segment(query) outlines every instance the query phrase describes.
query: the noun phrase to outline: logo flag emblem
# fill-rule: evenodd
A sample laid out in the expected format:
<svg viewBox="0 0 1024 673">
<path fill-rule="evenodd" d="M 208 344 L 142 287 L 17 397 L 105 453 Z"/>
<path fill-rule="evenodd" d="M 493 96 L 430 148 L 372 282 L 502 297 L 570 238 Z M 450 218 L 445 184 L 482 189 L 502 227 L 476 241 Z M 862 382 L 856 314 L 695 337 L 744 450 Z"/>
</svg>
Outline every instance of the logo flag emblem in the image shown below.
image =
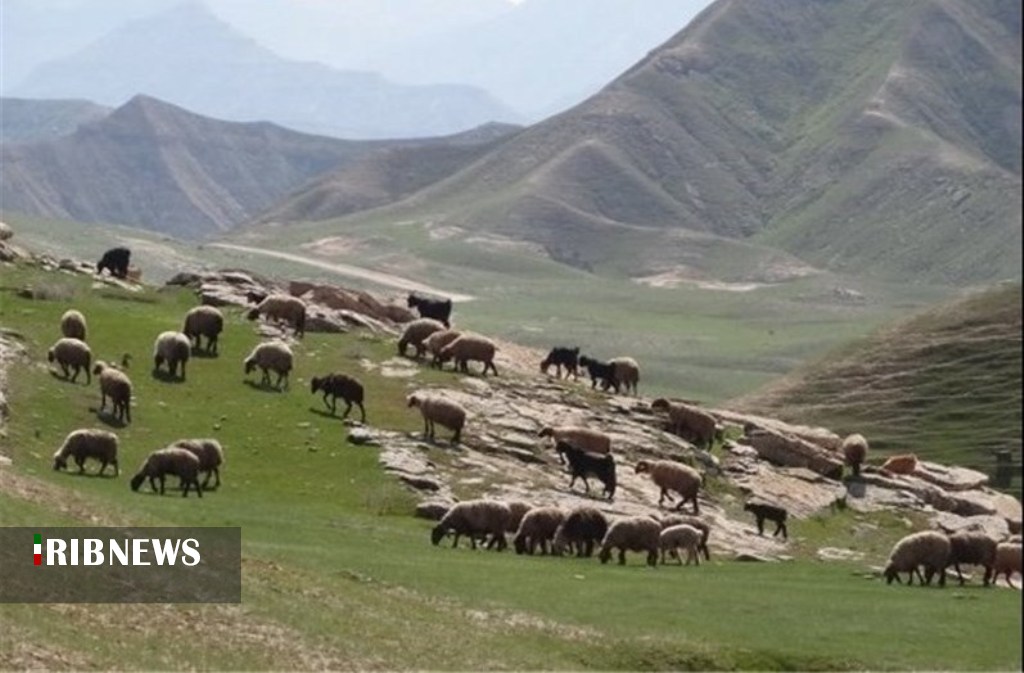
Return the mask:
<svg viewBox="0 0 1024 673">
<path fill-rule="evenodd" d="M 36 533 L 34 536 L 34 565 L 38 566 L 42 564 L 42 538 L 41 534 Z"/>
</svg>

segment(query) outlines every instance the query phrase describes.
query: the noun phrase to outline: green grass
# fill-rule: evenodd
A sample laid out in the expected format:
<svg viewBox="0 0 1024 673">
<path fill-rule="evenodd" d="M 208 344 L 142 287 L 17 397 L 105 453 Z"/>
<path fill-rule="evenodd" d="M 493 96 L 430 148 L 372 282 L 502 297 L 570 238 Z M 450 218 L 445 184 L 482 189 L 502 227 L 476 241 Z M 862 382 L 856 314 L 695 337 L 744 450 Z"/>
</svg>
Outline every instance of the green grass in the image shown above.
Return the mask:
<svg viewBox="0 0 1024 673">
<path fill-rule="evenodd" d="M 420 419 L 403 405 L 406 383 L 361 370 L 357 361 L 390 358 L 393 344 L 360 336 L 309 334 L 299 347 L 288 393 L 265 392 L 244 384 L 241 361 L 258 338 L 239 312 L 230 310 L 218 358 L 190 360 L 186 384 L 169 384 L 150 377 L 148 356 L 155 333 L 175 327 L 194 298 L 186 291 L 90 292 L 84 279 L 60 275 L 58 300 L 27 300 L 8 288 L 52 286 L 54 276 L 21 268 L 4 270 L 0 325 L 25 337 L 27 360 L 15 364 L 8 378 L 12 416 L 0 446 L 15 461 L 0 493 L 0 525 L 107 524 L 241 526 L 243 533 L 243 603 L 239 606 L 3 606 L 0 629 L 16 636 L 0 641 L 0 661 L 6 669 L 42 661 L 47 668 L 372 669 L 787 669 L 1019 669 L 1021 661 L 1019 592 L 976 589 L 907 589 L 864 578 L 864 564 L 818 564 L 809 554 L 818 544 L 850 545 L 851 530 L 875 530 L 856 542 L 876 565 L 906 526 L 895 517 L 858 518 L 849 512 L 793 525 L 793 536 L 808 539 L 792 563 L 748 565 L 717 558 L 699 568 L 645 568 L 634 557 L 626 567 L 602 566 L 595 560 L 528 558 L 428 545 L 429 524 L 409 516 L 413 499 L 379 468 L 376 449 L 347 444 L 343 424 L 320 413 L 321 401 L 308 393 L 308 377 L 331 368 L 354 372 L 366 383 L 368 420 L 375 426 L 418 432 Z M 87 313 L 92 347 L 100 358 L 133 352 L 134 422 L 119 432 L 122 474 L 116 480 L 51 471 L 50 455 L 69 430 L 96 424 L 97 387 L 60 381 L 46 370 L 45 349 L 56 339 L 59 314 L 71 304 Z M 127 478 L 147 453 L 181 436 L 219 437 L 227 452 L 223 486 L 199 499 L 130 492 Z M 444 380 L 439 373 L 424 374 L 415 383 Z"/>
</svg>

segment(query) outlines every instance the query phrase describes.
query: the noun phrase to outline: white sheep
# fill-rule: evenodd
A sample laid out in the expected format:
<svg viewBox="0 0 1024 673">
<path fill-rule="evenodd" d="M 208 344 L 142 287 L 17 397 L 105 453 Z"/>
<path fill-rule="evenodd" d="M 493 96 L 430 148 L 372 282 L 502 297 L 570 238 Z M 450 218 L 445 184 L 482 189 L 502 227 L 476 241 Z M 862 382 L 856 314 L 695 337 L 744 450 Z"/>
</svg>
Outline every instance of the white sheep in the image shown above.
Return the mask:
<svg viewBox="0 0 1024 673">
<path fill-rule="evenodd" d="M 690 565 L 691 561 L 700 566 L 699 549 L 703 533 L 691 525 L 681 524 L 668 527 L 661 530 L 659 541 L 662 565 L 666 564 L 666 552 L 677 559 L 682 566 L 682 560 L 678 552 L 679 548 L 685 550 L 687 556 L 686 565 Z"/>
<path fill-rule="evenodd" d="M 460 330 L 446 329 L 431 333 L 427 338 L 422 341 L 422 345 L 425 350 L 432 355 L 432 366 L 439 367 L 443 364 L 440 358 L 440 354 L 443 348 L 460 337 L 464 333 Z"/>
<path fill-rule="evenodd" d="M 445 330 L 444 324 L 431 318 L 420 318 L 407 324 L 397 343 L 397 347 L 399 355 L 405 356 L 408 344 L 414 346 L 416 353 L 415 358 L 421 358 L 425 351 L 424 340 L 433 334 Z"/>
<path fill-rule="evenodd" d="M 656 566 L 658 559 L 660 544 L 661 526 L 648 516 L 635 516 L 617 520 L 611 524 L 601 543 L 599 558 L 602 564 L 607 563 L 611 557 L 612 549 L 618 548 L 619 552 L 619 565 L 625 565 L 625 554 L 627 550 L 632 551 L 647 552 L 647 565 Z"/>
<path fill-rule="evenodd" d="M 704 556 L 706 560 L 710 560 L 710 553 L 708 545 L 711 530 L 711 526 L 706 522 L 697 517 L 674 514 L 670 514 L 660 517 L 653 515 L 652 516 L 661 526 L 663 531 L 672 526 L 684 524 L 695 528 L 701 532 L 701 539 L 698 545 L 698 549 Z"/>
<path fill-rule="evenodd" d="M 194 342 L 195 351 L 201 350 L 201 341 L 203 336 L 207 337 L 206 353 L 214 356 L 218 351 L 219 334 L 223 331 L 224 317 L 220 310 L 215 307 L 207 305 L 203 305 L 192 308 L 188 311 L 183 322 L 182 333 L 188 337 L 190 342 Z"/>
<path fill-rule="evenodd" d="M 159 334 L 154 342 L 153 352 L 154 366 L 154 374 L 159 374 L 161 366 L 166 362 L 169 377 L 173 378 L 177 376 L 177 368 L 180 363 L 182 381 L 186 380 L 186 366 L 191 353 L 191 343 L 188 337 L 183 333 L 174 331 L 166 331 Z"/>
<path fill-rule="evenodd" d="M 1004 574 L 1008 585 L 1012 588 L 1016 588 L 1012 581 L 1012 577 L 1013 573 L 1022 574 L 1022 546 L 1020 542 L 1002 542 L 997 545 L 995 557 L 993 565 L 992 582 L 994 583 L 1000 574 Z"/>
<path fill-rule="evenodd" d="M 270 386 L 270 379 L 269 372 L 274 371 L 277 375 L 276 388 L 280 389 L 284 380 L 284 387 L 288 388 L 288 378 L 294 362 L 294 356 L 288 345 L 281 341 L 270 341 L 257 344 L 244 361 L 244 371 L 247 376 L 258 366 L 262 372 L 261 385 Z"/>
<path fill-rule="evenodd" d="M 608 364 L 612 366 L 614 379 L 620 385 L 624 386 L 626 394 L 632 389 L 633 394 L 637 395 L 637 388 L 639 380 L 639 366 L 636 360 L 630 357 L 622 356 L 610 359 Z"/>
<path fill-rule="evenodd" d="M 183 497 L 187 497 L 190 487 L 194 486 L 198 496 L 202 498 L 202 490 L 198 480 L 198 474 L 200 467 L 200 461 L 198 457 L 184 448 L 171 446 L 166 448 L 154 451 L 145 460 L 139 470 L 131 479 L 130 486 L 133 491 L 137 491 L 145 479 L 149 479 L 152 491 L 157 491 L 156 480 L 160 482 L 159 494 L 163 495 L 165 491 L 165 477 L 169 474 L 179 477 Z"/>
<path fill-rule="evenodd" d="M 466 422 L 467 412 L 462 406 L 455 402 L 444 398 L 417 393 L 408 396 L 407 401 L 408 407 L 418 407 L 424 420 L 424 438 L 433 442 L 435 438 L 435 423 L 454 431 L 451 441 L 454 445 L 459 442 L 462 430 Z"/>
<path fill-rule="evenodd" d="M 860 475 L 860 468 L 866 458 L 869 448 L 868 443 L 865 437 L 857 432 L 848 436 L 842 441 L 841 448 L 845 461 L 851 468 L 854 476 Z"/>
<path fill-rule="evenodd" d="M 670 503 L 673 499 L 669 492 L 674 491 L 679 494 L 681 500 L 675 508 L 680 511 L 687 501 L 692 501 L 695 514 L 699 514 L 698 492 L 703 482 L 703 477 L 697 470 L 689 466 L 669 460 L 660 460 L 654 461 L 640 460 L 635 467 L 636 474 L 649 473 L 653 482 L 660 488 L 659 507 L 667 497 Z"/>
<path fill-rule="evenodd" d="M 497 501 L 480 499 L 461 502 L 454 505 L 431 531 L 431 543 L 436 546 L 446 534 L 454 533 L 453 548 L 457 546 L 460 536 L 465 535 L 469 537 L 472 548 L 476 549 L 476 538 L 490 535 L 491 539 L 487 546 L 488 550 L 496 544 L 500 552 L 508 545 L 505 536 L 511 514 L 507 503 Z"/>
<path fill-rule="evenodd" d="M 73 309 L 69 309 L 61 316 L 60 325 L 61 332 L 64 337 L 77 339 L 86 342 L 87 324 L 85 317 L 80 311 Z"/>
<path fill-rule="evenodd" d="M 441 349 L 438 360 L 443 363 L 453 359 L 455 368 L 461 372 L 469 373 L 468 364 L 471 360 L 483 363 L 483 377 L 490 369 L 496 377 L 498 373 L 494 363 L 494 359 L 497 348 L 493 341 L 483 336 L 474 334 L 463 334 Z"/>
<path fill-rule="evenodd" d="M 269 320 L 274 322 L 282 320 L 293 326 L 295 336 L 301 338 L 304 334 L 307 312 L 306 304 L 300 299 L 287 294 L 275 293 L 266 297 L 255 307 L 250 310 L 247 316 L 249 320 L 255 320 L 262 314 Z"/>
<path fill-rule="evenodd" d="M 99 383 L 101 395 L 101 403 L 98 411 L 102 413 L 105 408 L 107 397 L 110 397 L 112 405 L 112 415 L 119 421 L 131 423 L 130 405 L 132 394 L 132 384 L 128 376 L 117 368 L 102 361 L 98 361 L 92 372 L 99 376 Z"/>
<path fill-rule="evenodd" d="M 603 455 L 611 453 L 611 437 L 605 433 L 594 429 L 577 426 L 545 426 L 538 433 L 538 437 L 551 437 L 556 444 L 562 442 L 582 451 L 595 454 Z M 564 464 L 564 458 L 559 454 L 560 461 Z"/>
<path fill-rule="evenodd" d="M 539 544 L 542 554 L 547 554 L 549 543 L 554 537 L 558 528 L 565 519 L 565 512 L 556 506 L 534 508 L 525 514 L 513 538 L 513 545 L 517 554 L 527 553 L 532 556 L 536 548 Z"/>
<path fill-rule="evenodd" d="M 913 578 L 916 573 L 921 584 L 929 584 L 935 573 L 939 573 L 941 586 L 945 585 L 945 569 L 951 550 L 950 540 L 945 534 L 935 531 L 921 531 L 904 537 L 896 543 L 891 552 L 883 573 L 888 585 L 895 579 L 900 584 L 899 572 L 909 573 L 908 584 L 913 584 Z M 922 564 L 926 568 L 923 577 L 919 568 Z"/>
<path fill-rule="evenodd" d="M 101 466 L 97 474 L 102 475 L 108 464 L 113 464 L 115 476 L 119 474 L 118 459 L 118 438 L 114 433 L 100 429 L 80 429 L 71 432 L 65 439 L 62 445 L 53 455 L 53 470 L 67 469 L 67 461 L 69 457 L 73 458 L 79 469 L 79 473 L 84 473 L 84 466 L 85 460 L 91 458 L 100 462 Z"/>
<path fill-rule="evenodd" d="M 651 409 L 655 411 L 664 411 L 668 413 L 670 431 L 694 443 L 699 447 L 711 450 L 718 432 L 717 418 L 705 411 L 690 405 L 670 401 L 664 398 L 658 398 L 651 403 Z"/>
<path fill-rule="evenodd" d="M 224 463 L 224 453 L 223 448 L 218 440 L 210 438 L 201 438 L 197 439 L 184 439 L 176 441 L 172 446 L 183 448 L 194 454 L 200 461 L 199 470 L 207 473 L 202 485 L 203 489 L 207 489 L 211 476 L 216 478 L 214 488 L 219 488 L 220 484 L 219 467 Z"/>
<path fill-rule="evenodd" d="M 90 369 L 92 354 L 89 347 L 85 342 L 78 339 L 65 337 L 60 339 L 48 350 L 47 357 L 50 363 L 57 362 L 61 369 L 65 379 L 69 378 L 69 369 L 73 369 L 74 373 L 70 377 L 70 382 L 75 382 L 80 371 L 84 369 L 87 377 L 86 385 L 91 383 Z"/>
</svg>

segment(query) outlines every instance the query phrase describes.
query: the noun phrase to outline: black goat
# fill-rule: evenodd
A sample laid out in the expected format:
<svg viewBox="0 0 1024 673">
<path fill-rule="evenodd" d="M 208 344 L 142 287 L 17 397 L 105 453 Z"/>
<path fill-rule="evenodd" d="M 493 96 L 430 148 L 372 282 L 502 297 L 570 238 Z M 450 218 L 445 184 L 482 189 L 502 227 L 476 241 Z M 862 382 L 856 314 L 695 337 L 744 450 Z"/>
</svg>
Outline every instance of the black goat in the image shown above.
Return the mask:
<svg viewBox="0 0 1024 673">
<path fill-rule="evenodd" d="M 452 303 L 451 299 L 435 299 L 423 296 L 415 293 L 408 294 L 407 303 L 408 308 L 416 308 L 421 318 L 431 318 L 443 323 L 446 327 L 450 327 L 449 321 L 452 309 Z"/>
<path fill-rule="evenodd" d="M 552 365 L 556 366 L 557 378 L 562 379 L 562 367 L 566 367 L 566 378 L 571 374 L 574 379 L 578 379 L 579 351 L 579 347 L 570 348 L 568 347 L 554 347 L 540 364 L 540 368 L 542 373 L 546 374 Z"/>
<path fill-rule="evenodd" d="M 116 247 L 106 251 L 100 260 L 97 264 L 97 274 L 102 274 L 103 270 L 107 269 L 111 275 L 117 278 L 122 279 L 126 278 L 128 273 L 131 251 L 125 247 Z"/>
<path fill-rule="evenodd" d="M 569 444 L 562 442 L 557 442 L 555 448 L 559 455 L 564 457 L 568 462 L 571 478 L 569 486 L 571 490 L 577 478 L 582 478 L 587 493 L 589 493 L 588 476 L 596 476 L 605 486 L 603 493 L 609 500 L 613 499 L 617 484 L 615 462 L 613 456 L 592 454 L 576 448 Z"/>
<path fill-rule="evenodd" d="M 784 508 L 772 505 L 761 503 L 748 502 L 744 506 L 744 511 L 752 512 L 755 516 L 759 535 L 763 535 L 764 523 L 765 519 L 775 522 L 777 527 L 772 537 L 776 537 L 781 531 L 784 539 L 788 539 L 788 534 L 786 524 L 788 513 Z"/>
<path fill-rule="evenodd" d="M 324 404 L 330 409 L 333 416 L 336 412 L 336 398 L 340 397 L 346 402 L 346 408 L 342 417 L 347 417 L 354 403 L 359 407 L 361 414 L 361 422 L 365 423 L 365 410 L 363 406 L 364 394 L 363 385 L 357 380 L 345 374 L 339 373 L 333 373 L 322 377 L 313 377 L 311 381 L 311 393 L 322 391 Z"/>
<path fill-rule="evenodd" d="M 592 388 L 595 388 L 598 382 L 600 382 L 603 390 L 607 391 L 609 387 L 613 388 L 617 395 L 620 390 L 620 386 L 616 378 L 614 366 L 608 363 L 597 360 L 584 355 L 579 357 L 579 365 L 587 369 L 592 382 Z"/>
<path fill-rule="evenodd" d="M 250 290 L 246 292 L 246 297 L 247 303 L 254 304 L 259 304 L 268 296 L 268 292 L 257 290 Z"/>
</svg>

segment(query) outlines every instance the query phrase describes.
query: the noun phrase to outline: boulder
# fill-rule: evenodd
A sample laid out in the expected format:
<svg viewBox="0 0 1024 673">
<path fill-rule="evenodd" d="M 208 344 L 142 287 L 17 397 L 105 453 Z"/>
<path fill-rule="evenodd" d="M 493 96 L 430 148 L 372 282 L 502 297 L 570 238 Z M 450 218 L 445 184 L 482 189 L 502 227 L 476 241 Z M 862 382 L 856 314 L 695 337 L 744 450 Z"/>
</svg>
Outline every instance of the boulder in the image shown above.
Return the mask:
<svg viewBox="0 0 1024 673">
<path fill-rule="evenodd" d="M 753 429 L 742 441 L 756 449 L 761 458 L 780 466 L 793 467 L 804 467 L 832 479 L 841 479 L 843 468 L 842 458 L 837 454 L 823 449 L 818 445 L 797 436 L 766 429 Z"/>
</svg>

